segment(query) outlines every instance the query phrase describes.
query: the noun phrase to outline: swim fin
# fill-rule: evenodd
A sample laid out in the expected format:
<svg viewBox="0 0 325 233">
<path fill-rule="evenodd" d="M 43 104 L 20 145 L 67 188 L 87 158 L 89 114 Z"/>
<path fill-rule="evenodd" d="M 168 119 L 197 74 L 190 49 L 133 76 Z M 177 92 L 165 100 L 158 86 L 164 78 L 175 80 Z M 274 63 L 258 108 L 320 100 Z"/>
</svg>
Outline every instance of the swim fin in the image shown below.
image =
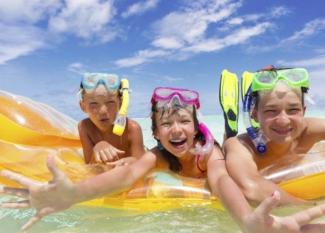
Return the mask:
<svg viewBox="0 0 325 233">
<path fill-rule="evenodd" d="M 227 70 L 223 70 L 220 78 L 219 93 L 219 101 L 222 108 L 224 114 L 225 124 L 226 138 L 232 137 L 237 135 L 238 131 L 238 97 L 239 93 L 238 80 L 236 74 L 232 73 Z"/>
<path fill-rule="evenodd" d="M 247 71 L 244 71 L 241 78 L 241 90 L 242 102 L 244 102 L 245 95 L 248 89 L 252 82 L 254 75 L 255 74 Z M 259 123 L 252 119 L 252 121 L 251 121 L 254 128 L 259 128 Z"/>
</svg>

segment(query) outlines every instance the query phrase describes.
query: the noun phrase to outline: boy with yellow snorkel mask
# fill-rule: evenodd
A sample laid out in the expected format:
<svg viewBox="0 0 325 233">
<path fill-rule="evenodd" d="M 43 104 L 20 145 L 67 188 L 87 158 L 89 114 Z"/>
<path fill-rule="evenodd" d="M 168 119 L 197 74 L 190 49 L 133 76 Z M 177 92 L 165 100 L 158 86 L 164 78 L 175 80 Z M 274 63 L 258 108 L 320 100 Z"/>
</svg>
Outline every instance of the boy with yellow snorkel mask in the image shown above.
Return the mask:
<svg viewBox="0 0 325 233">
<path fill-rule="evenodd" d="M 81 81 L 80 90 L 81 95 L 80 106 L 83 111 L 88 115 L 88 118 L 80 121 L 78 127 L 84 154 L 85 163 L 103 163 L 112 162 L 130 156 L 137 158 L 144 154 L 144 149 L 142 132 L 139 124 L 132 120 L 127 118 L 127 111 L 129 99 L 128 80 L 124 79 L 120 80 L 118 76 L 114 74 L 98 73 L 86 73 Z"/>
<path fill-rule="evenodd" d="M 251 85 L 246 94 L 244 102 L 244 117 L 247 133 L 228 139 L 224 145 L 224 149 L 227 159 L 227 168 L 229 173 L 234 180 L 241 188 L 248 200 L 259 203 L 276 190 L 281 193 L 281 204 L 299 204 L 306 203 L 305 201 L 294 197 L 280 188 L 273 182 L 264 178 L 259 171 L 269 165 L 271 165 L 280 160 L 285 161 L 294 161 L 300 158 L 297 154 L 303 154 L 308 152 L 315 143 L 325 139 L 325 119 L 310 118 L 304 117 L 305 109 L 304 97 L 309 87 L 309 80 L 308 73 L 305 69 L 299 68 L 295 68 L 277 69 L 271 66 L 255 73 Z M 260 128 L 253 127 L 251 117 L 260 124 Z"/>
</svg>

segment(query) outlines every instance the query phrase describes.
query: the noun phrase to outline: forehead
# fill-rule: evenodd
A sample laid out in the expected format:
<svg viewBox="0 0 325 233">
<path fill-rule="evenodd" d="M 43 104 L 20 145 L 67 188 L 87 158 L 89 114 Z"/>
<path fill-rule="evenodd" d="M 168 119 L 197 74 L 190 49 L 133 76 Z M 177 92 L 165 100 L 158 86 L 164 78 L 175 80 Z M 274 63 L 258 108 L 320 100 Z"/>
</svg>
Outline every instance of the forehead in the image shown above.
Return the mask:
<svg viewBox="0 0 325 233">
<path fill-rule="evenodd" d="M 168 119 L 176 117 L 192 117 L 193 112 L 192 110 L 192 106 L 187 106 L 189 107 L 179 108 L 160 108 L 155 114 L 155 116 L 157 120 L 162 119 Z"/>
<path fill-rule="evenodd" d="M 286 86 L 277 86 L 277 87 L 270 91 L 264 91 L 259 93 L 259 97 L 260 99 L 259 101 L 260 105 L 269 105 L 290 104 L 301 104 L 302 102 L 302 93 L 300 89 L 293 89 Z"/>
</svg>

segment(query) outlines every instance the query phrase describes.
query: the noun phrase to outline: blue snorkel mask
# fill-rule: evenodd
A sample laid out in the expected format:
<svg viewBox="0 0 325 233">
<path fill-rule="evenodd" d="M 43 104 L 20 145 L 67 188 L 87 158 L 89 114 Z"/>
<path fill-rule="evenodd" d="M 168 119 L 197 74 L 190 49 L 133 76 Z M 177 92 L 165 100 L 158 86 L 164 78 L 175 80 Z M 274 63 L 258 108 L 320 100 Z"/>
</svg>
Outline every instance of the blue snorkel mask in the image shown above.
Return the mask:
<svg viewBox="0 0 325 233">
<path fill-rule="evenodd" d="M 94 91 L 100 84 L 104 85 L 108 92 L 114 92 L 116 91 L 120 88 L 121 82 L 120 78 L 116 75 L 115 74 L 97 73 L 85 73 L 83 78 L 81 82 L 81 88 L 87 92 L 88 93 Z"/>
</svg>

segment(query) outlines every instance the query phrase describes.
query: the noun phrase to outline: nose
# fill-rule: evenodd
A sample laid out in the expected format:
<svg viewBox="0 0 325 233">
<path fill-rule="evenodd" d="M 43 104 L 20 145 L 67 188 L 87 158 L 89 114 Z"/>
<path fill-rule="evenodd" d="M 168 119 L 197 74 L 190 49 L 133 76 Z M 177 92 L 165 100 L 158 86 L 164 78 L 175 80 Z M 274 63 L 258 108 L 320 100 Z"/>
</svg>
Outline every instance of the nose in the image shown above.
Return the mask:
<svg viewBox="0 0 325 233">
<path fill-rule="evenodd" d="M 277 117 L 276 116 L 276 121 L 277 125 L 281 126 L 285 126 L 289 124 L 290 124 L 290 119 L 288 115 L 285 111 L 281 111 Z"/>
<path fill-rule="evenodd" d="M 102 114 L 107 114 L 108 112 L 108 107 L 104 104 L 100 106 L 99 113 Z"/>
<path fill-rule="evenodd" d="M 171 128 L 171 132 L 173 136 L 177 136 L 181 134 L 182 130 L 181 132 L 181 126 L 176 122 L 174 122 Z"/>
</svg>

